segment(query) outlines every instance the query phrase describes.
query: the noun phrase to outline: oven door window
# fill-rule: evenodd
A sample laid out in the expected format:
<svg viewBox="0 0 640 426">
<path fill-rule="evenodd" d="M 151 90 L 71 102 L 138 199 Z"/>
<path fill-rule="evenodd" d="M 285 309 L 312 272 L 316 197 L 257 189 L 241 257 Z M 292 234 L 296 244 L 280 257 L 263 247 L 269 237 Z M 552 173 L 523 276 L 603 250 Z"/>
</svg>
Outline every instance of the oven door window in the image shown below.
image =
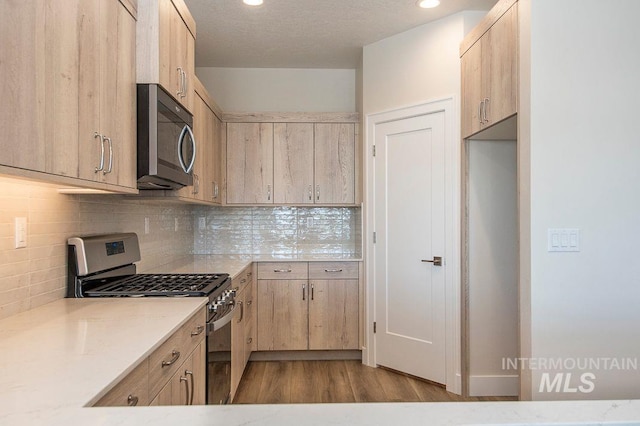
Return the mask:
<svg viewBox="0 0 640 426">
<path fill-rule="evenodd" d="M 229 323 L 208 335 L 207 350 L 208 350 L 207 377 L 207 404 L 225 404 L 229 401 L 231 382 L 231 321 Z"/>
</svg>

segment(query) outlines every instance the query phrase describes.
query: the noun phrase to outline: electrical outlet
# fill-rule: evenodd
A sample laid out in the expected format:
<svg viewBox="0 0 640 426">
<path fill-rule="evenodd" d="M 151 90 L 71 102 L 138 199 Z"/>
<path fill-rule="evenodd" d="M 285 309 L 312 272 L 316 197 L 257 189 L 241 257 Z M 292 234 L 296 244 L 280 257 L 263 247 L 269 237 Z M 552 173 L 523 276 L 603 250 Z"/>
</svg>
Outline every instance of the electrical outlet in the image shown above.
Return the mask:
<svg viewBox="0 0 640 426">
<path fill-rule="evenodd" d="M 145 234 L 149 234 L 150 230 L 150 221 L 148 217 L 145 217 L 144 222 L 144 232 Z"/>
<path fill-rule="evenodd" d="M 179 222 L 178 218 L 175 218 L 174 221 L 174 232 L 178 232 L 179 226 Z"/>
<path fill-rule="evenodd" d="M 312 217 L 307 217 L 307 226 L 308 228 L 312 228 L 314 225 L 314 218 Z"/>
<path fill-rule="evenodd" d="M 204 217 L 199 217 L 198 220 L 198 229 L 202 231 L 203 230 L 205 230 L 206 226 L 206 218 Z"/>
<path fill-rule="evenodd" d="M 15 248 L 23 248 L 27 247 L 27 221 L 26 217 L 15 217 Z"/>
</svg>

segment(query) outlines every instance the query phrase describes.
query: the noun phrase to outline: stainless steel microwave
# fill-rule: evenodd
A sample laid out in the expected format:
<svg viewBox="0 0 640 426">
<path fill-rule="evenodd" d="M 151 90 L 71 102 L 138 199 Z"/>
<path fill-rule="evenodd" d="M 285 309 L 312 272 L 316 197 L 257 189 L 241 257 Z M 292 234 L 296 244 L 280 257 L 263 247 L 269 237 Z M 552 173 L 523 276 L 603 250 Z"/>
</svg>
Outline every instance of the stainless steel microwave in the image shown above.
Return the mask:
<svg viewBox="0 0 640 426">
<path fill-rule="evenodd" d="M 142 189 L 177 189 L 193 184 L 193 167 L 196 156 L 196 141 L 192 131 L 193 123 L 193 116 L 186 110 L 161 87 L 156 84 L 137 84 L 137 188 Z"/>
</svg>

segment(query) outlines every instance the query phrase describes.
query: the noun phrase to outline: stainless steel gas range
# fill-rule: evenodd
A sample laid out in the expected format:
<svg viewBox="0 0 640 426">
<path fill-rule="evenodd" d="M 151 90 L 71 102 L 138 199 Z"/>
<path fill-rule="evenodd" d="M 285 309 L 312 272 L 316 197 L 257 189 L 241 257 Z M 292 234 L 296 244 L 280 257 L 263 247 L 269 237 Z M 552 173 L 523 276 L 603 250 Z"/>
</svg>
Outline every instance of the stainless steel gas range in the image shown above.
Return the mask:
<svg viewBox="0 0 640 426">
<path fill-rule="evenodd" d="M 68 238 L 68 259 L 67 298 L 95 297 L 207 297 L 207 350 L 208 354 L 207 373 L 207 404 L 224 404 L 228 402 L 230 393 L 231 329 L 231 319 L 234 313 L 236 289 L 231 289 L 231 281 L 227 273 L 188 274 L 137 274 L 135 262 L 141 261 L 139 242 L 136 233 L 122 233 Z"/>
</svg>

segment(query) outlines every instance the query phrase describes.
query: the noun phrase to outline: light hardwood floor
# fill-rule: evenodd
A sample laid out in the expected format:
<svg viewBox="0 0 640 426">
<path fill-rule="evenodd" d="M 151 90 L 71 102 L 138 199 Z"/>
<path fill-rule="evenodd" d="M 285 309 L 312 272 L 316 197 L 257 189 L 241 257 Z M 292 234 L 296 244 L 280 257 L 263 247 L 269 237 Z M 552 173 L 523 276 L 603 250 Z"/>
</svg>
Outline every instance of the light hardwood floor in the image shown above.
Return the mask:
<svg viewBox="0 0 640 426">
<path fill-rule="evenodd" d="M 377 402 L 436 402 L 459 401 L 516 400 L 516 398 L 464 398 L 448 392 L 441 386 L 381 368 L 373 368 L 365 366 L 358 360 L 351 361 L 279 361 L 249 362 L 234 399 L 234 404 L 330 403 Z"/>
</svg>

